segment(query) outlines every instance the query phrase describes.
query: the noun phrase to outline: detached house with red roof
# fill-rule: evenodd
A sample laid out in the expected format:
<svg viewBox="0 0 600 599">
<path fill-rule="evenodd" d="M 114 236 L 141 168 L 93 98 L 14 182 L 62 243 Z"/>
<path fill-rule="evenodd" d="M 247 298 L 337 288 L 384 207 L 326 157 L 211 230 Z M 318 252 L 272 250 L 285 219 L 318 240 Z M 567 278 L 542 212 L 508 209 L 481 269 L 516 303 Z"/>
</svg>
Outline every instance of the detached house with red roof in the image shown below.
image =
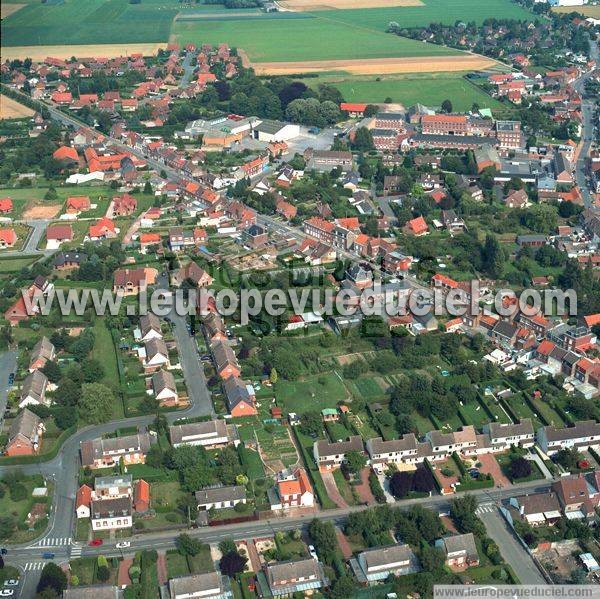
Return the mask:
<svg viewBox="0 0 600 599">
<path fill-rule="evenodd" d="M 415 236 L 420 236 L 425 235 L 429 233 L 429 229 L 427 224 L 425 220 L 422 215 L 407 222 L 404 227 L 404 233 Z"/>
<path fill-rule="evenodd" d="M 4 228 L 0 230 L 0 249 L 12 248 L 16 243 L 18 238 L 16 233 L 13 228 Z"/>
<path fill-rule="evenodd" d="M 77 151 L 75 148 L 68 146 L 60 146 L 53 154 L 53 158 L 61 163 L 66 164 L 74 165 L 79 163 L 79 156 Z"/>
<path fill-rule="evenodd" d="M 112 239 L 116 237 L 118 231 L 113 221 L 105 217 L 103 217 L 89 227 L 89 238 L 91 241 L 95 241 L 107 239 Z"/>
<path fill-rule="evenodd" d="M 357 103 L 341 102 L 340 105 L 340 111 L 348 113 L 348 117 L 354 118 L 359 117 L 363 117 L 365 111 L 367 107 L 367 103 Z"/>
<path fill-rule="evenodd" d="M 68 197 L 66 203 L 66 212 L 70 214 L 78 214 L 90 210 L 91 206 L 89 197 L 85 196 L 76 196 L 72 197 Z"/>
<path fill-rule="evenodd" d="M 117 217 L 122 216 L 128 216 L 135 212 L 137 208 L 137 199 L 127 193 L 120 196 L 113 197 L 112 206 L 113 212 L 113 216 Z"/>
<path fill-rule="evenodd" d="M 13 209 L 13 203 L 11 198 L 8 197 L 0 199 L 0 214 L 6 214 L 10 213 Z"/>
<path fill-rule="evenodd" d="M 46 232 L 46 249 L 57 249 L 63 243 L 73 241 L 74 236 L 72 228 L 70 224 L 59 224 L 55 225 L 48 225 Z"/>
<path fill-rule="evenodd" d="M 272 497 L 271 510 L 274 511 L 283 510 L 295 507 L 314 507 L 314 492 L 307 475 L 306 471 L 302 468 L 298 468 L 292 472 L 288 471 L 282 472 L 279 477 L 274 488 L 276 498 Z"/>
</svg>

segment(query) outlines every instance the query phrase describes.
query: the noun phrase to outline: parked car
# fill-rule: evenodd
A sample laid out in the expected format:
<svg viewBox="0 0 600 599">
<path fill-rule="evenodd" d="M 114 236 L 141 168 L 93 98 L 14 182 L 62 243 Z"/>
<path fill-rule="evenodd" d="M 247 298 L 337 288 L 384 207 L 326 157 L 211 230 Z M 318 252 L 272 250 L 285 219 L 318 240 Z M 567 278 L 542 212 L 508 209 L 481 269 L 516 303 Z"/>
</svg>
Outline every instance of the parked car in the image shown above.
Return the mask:
<svg viewBox="0 0 600 599">
<path fill-rule="evenodd" d="M 8 380 L 8 384 L 11 385 L 14 383 L 15 373 L 13 372 L 12 371 L 9 375 Z"/>
<path fill-rule="evenodd" d="M 0 597 L 9 597 L 14 595 L 14 590 L 12 589 L 1 589 L 0 592 Z"/>
<path fill-rule="evenodd" d="M 318 560 L 318 558 L 315 547 L 313 545 L 309 545 L 308 548 L 310 554 L 313 559 Z"/>
<path fill-rule="evenodd" d="M 103 540 L 101 539 L 92 539 L 89 543 L 90 546 L 99 546 L 103 544 Z"/>
<path fill-rule="evenodd" d="M 17 579 L 8 579 L 4 581 L 4 586 L 18 586 L 19 582 L 19 580 Z"/>
<path fill-rule="evenodd" d="M 116 544 L 116 548 L 120 549 L 125 548 L 127 548 L 131 546 L 131 543 L 128 541 L 121 541 Z"/>
</svg>

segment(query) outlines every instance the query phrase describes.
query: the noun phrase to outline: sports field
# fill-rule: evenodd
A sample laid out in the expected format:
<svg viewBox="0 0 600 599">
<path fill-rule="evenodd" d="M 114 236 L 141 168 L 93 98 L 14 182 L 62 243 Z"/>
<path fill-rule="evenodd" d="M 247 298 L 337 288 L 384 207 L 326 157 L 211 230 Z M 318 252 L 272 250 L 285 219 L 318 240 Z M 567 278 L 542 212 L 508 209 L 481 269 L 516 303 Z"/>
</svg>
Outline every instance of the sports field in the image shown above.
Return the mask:
<svg viewBox="0 0 600 599">
<path fill-rule="evenodd" d="M 451 99 L 454 110 L 469 110 L 475 101 L 482 108 L 489 108 L 493 110 L 501 108 L 502 104 L 462 77 L 465 73 L 445 73 L 437 75 L 432 73 L 420 75 L 404 75 L 382 78 L 378 81 L 373 77 L 320 76 L 314 79 L 306 79 L 306 83 L 312 87 L 316 87 L 321 83 L 327 83 L 333 85 L 339 89 L 343 96 L 345 101 L 352 102 L 382 103 L 389 98 L 395 103 L 400 103 L 407 107 L 417 103 L 421 103 L 431 107 L 440 106 L 445 99 Z"/>
</svg>

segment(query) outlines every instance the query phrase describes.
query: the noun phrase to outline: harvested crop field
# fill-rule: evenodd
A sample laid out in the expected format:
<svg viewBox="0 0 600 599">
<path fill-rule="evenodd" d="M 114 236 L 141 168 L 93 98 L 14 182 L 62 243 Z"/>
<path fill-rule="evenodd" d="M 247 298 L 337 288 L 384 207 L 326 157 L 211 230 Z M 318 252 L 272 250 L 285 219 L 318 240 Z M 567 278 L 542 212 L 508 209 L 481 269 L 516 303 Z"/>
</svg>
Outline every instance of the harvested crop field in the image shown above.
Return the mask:
<svg viewBox="0 0 600 599">
<path fill-rule="evenodd" d="M 552 9 L 554 12 L 565 13 L 569 13 L 576 12 L 584 15 L 584 16 L 593 18 L 600 19 L 600 5 L 583 5 L 581 6 L 569 6 L 555 7 Z"/>
<path fill-rule="evenodd" d="M 24 4 L 16 4 L 0 3 L 0 19 L 4 19 L 11 15 L 15 13 L 26 5 Z"/>
<path fill-rule="evenodd" d="M 286 0 L 278 3 L 284 8 L 300 11 L 317 10 L 361 9 L 368 8 L 395 7 L 406 7 L 423 6 L 422 0 Z"/>
<path fill-rule="evenodd" d="M 61 59 L 67 59 L 73 56 L 78 58 L 95 57 L 99 56 L 112 58 L 129 55 L 133 53 L 141 53 L 145 56 L 155 55 L 158 49 L 166 47 L 166 44 L 152 43 L 135 43 L 131 44 L 106 44 L 39 46 L 24 46 L 2 47 L 1 52 L 2 61 L 8 60 L 30 58 L 35 61 L 42 61 L 49 56 Z"/>
<path fill-rule="evenodd" d="M 252 65 L 258 75 L 288 75 L 311 72 L 316 73 L 322 72 L 341 71 L 357 75 L 387 74 L 402 73 L 445 72 L 477 70 L 489 68 L 497 63 L 493 60 L 479 56 L 466 54 L 457 56 L 442 56 L 368 59 L 358 60 L 339 60 L 288 62 L 259 62 Z"/>
<path fill-rule="evenodd" d="M 23 214 L 23 219 L 27 220 L 30 219 L 52 219 L 59 213 L 61 209 L 61 205 L 49 205 L 45 206 L 39 205 L 38 206 L 34 206 L 26 210 Z"/>
<path fill-rule="evenodd" d="M 28 107 L 4 95 L 0 95 L 0 120 L 28 117 L 33 115 L 35 112 Z"/>
</svg>

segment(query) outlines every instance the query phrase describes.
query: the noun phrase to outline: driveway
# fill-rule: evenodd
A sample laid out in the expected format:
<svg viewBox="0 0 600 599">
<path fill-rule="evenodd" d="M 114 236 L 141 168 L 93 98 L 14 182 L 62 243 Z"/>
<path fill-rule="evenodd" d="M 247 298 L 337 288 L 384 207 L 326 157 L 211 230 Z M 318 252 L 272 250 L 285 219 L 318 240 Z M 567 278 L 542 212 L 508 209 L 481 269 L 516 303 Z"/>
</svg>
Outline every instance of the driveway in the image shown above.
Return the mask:
<svg viewBox="0 0 600 599">
<path fill-rule="evenodd" d="M 496 485 L 500 485 L 502 487 L 507 487 L 512 486 L 511 482 L 504 474 L 495 458 L 492 454 L 484 454 L 477 456 L 477 460 L 482 464 L 480 471 L 486 474 L 491 474 Z"/>
<path fill-rule="evenodd" d="M 3 421 L 7 403 L 9 386 L 8 383 L 8 378 L 10 374 L 16 370 L 17 351 L 10 350 L 0 354 L 0 429 Z"/>
<path fill-rule="evenodd" d="M 480 518 L 484 523 L 488 534 L 497 544 L 504 559 L 513 569 L 517 576 L 521 584 L 537 584 L 542 585 L 547 583 L 538 569 L 529 553 L 523 547 L 500 513 L 497 507 L 494 506 L 491 510 L 482 511 L 478 514 Z"/>
<path fill-rule="evenodd" d="M 321 472 L 321 474 L 328 496 L 338 507 L 343 508 L 347 508 L 348 504 L 341 495 L 338 489 L 333 476 L 333 473 L 329 471 Z"/>
</svg>

